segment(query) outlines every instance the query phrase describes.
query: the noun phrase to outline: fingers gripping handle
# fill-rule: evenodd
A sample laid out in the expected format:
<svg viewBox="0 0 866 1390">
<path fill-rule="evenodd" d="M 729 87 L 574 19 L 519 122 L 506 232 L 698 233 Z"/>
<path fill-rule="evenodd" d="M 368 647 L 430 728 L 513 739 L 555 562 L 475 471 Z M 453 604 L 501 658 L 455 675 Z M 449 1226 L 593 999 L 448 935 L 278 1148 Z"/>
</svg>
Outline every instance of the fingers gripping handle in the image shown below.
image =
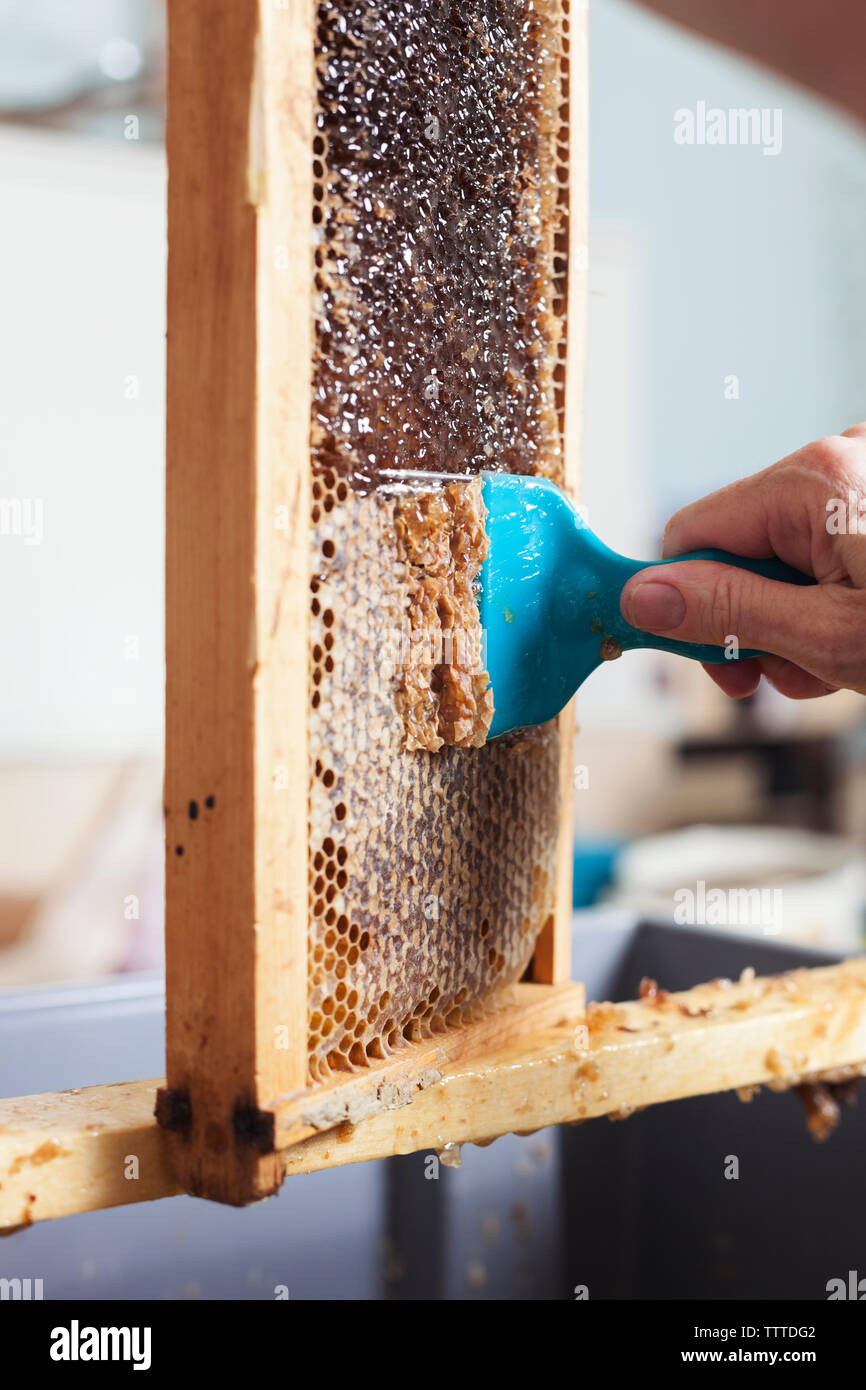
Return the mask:
<svg viewBox="0 0 866 1390">
<path fill-rule="evenodd" d="M 633 575 L 643 570 L 693 560 L 708 561 L 739 568 L 768 579 L 797 586 L 813 585 L 816 580 L 775 557 L 760 559 L 749 558 L 714 549 L 705 549 L 650 563 L 624 560 L 619 585 L 619 594 Z M 616 606 L 618 621 L 610 624 L 610 634 L 625 648 L 645 647 L 668 651 L 705 663 L 716 664 L 732 660 L 745 660 L 766 654 L 752 649 L 734 652 L 730 647 L 685 642 L 656 635 L 631 626 L 620 613 L 618 596 Z"/>
</svg>

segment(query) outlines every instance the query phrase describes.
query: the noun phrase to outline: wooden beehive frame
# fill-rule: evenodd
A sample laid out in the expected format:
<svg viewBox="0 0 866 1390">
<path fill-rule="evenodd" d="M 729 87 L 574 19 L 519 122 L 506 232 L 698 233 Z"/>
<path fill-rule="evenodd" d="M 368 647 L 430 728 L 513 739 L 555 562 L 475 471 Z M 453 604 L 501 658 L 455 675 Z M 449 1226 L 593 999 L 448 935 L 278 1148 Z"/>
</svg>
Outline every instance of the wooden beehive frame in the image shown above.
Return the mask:
<svg viewBox="0 0 866 1390">
<path fill-rule="evenodd" d="M 646 1000 L 584 1017 L 582 987 L 569 983 L 571 822 L 561 817 L 556 920 L 538 941 L 532 978 L 485 1021 L 406 1049 L 379 1068 L 309 1090 L 306 1070 L 307 766 L 303 716 L 306 700 L 309 379 L 297 364 L 310 360 L 310 317 L 296 312 L 309 290 L 314 0 L 171 0 L 170 13 L 166 831 L 167 835 L 167 1078 L 0 1102 L 0 1227 L 188 1190 L 238 1204 L 266 1194 L 293 1173 L 618 1112 L 682 1096 L 862 1069 L 866 1056 L 866 967 L 860 962 L 732 987 L 702 986 L 665 1002 Z M 567 409 L 569 486 L 576 485 L 585 294 L 585 9 L 571 7 L 571 256 Z M 570 808 L 573 721 L 569 711 L 562 722 L 562 785 Z M 140 1181 L 128 1182 L 123 1164 L 130 1153 L 139 1157 Z"/>
<path fill-rule="evenodd" d="M 167 1084 L 159 1095 L 158 1119 L 170 1134 L 175 1170 L 187 1190 L 238 1203 L 273 1189 L 279 1179 L 273 1154 L 311 1129 L 303 1116 L 357 1113 L 376 1105 L 376 1096 L 410 1095 L 435 1064 L 465 1050 L 467 1039 L 538 1029 L 540 1010 L 577 1017 L 584 999 L 576 985 L 531 1006 L 513 1002 L 489 1020 L 428 1043 L 411 1044 L 369 1071 L 316 1089 L 314 1102 L 307 1090 L 307 636 L 310 486 L 311 236 L 315 0 L 273 5 L 254 0 L 180 0 L 170 6 L 168 162 L 167 629 L 166 818 Z M 569 979 L 573 711 L 561 719 L 562 816 L 558 844 L 557 911 L 538 944 L 531 975 L 536 982 L 564 986 Z M 567 391 L 569 486 L 576 485 L 585 260 L 576 256 L 567 310 L 572 351 Z M 585 78 L 582 35 L 572 36 L 573 145 L 571 236 L 584 242 Z"/>
</svg>

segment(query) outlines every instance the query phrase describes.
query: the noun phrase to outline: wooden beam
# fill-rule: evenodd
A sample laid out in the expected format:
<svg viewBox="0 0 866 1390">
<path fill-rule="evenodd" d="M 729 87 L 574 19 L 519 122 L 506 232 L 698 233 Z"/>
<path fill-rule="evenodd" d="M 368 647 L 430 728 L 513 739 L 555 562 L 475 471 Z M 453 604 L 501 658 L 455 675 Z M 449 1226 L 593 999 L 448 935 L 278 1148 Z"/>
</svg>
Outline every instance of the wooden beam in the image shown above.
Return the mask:
<svg viewBox="0 0 866 1390">
<path fill-rule="evenodd" d="M 559 1123 L 577 1123 L 604 1115 L 626 1116 L 649 1105 L 724 1090 L 767 1085 L 780 1090 L 840 1069 L 866 1070 L 866 960 L 860 959 L 829 968 L 796 971 L 784 976 L 702 985 L 683 993 L 620 1004 L 589 1005 L 586 1029 L 570 1026 L 454 1067 L 438 1085 L 418 1095 L 413 1105 L 393 1116 L 375 1117 L 352 1132 L 316 1136 L 285 1152 L 286 1175 L 456 1143 L 486 1141 L 509 1131 L 526 1132 Z"/>
<path fill-rule="evenodd" d="M 312 0 L 282 6 L 251 0 L 172 0 L 169 6 L 168 117 L 167 577 L 166 826 L 167 1088 L 159 1100 L 178 1178 L 190 1191 L 241 1202 L 254 1192 L 256 1158 L 243 1136 L 264 1100 L 301 1087 L 306 1077 L 307 751 L 306 747 L 309 470 L 308 464 L 311 322 L 297 307 L 311 298 Z"/>
<path fill-rule="evenodd" d="M 0 1101 L 0 1229 L 9 1230 L 41 1220 L 174 1195 L 181 1191 L 172 1173 L 166 1134 L 156 1124 L 153 1111 L 158 1081 L 146 1080 Z"/>
<path fill-rule="evenodd" d="M 546 1028 L 540 1035 L 468 1056 L 445 1067 L 439 1080 L 418 1091 L 401 1109 L 374 1114 L 355 1126 L 345 1122 L 266 1159 L 288 1175 L 458 1143 L 488 1140 L 508 1131 L 527 1131 L 558 1123 L 575 1123 L 611 1113 L 622 1117 L 651 1104 L 718 1091 L 763 1086 L 781 1090 L 808 1080 L 839 1079 L 866 1072 L 866 960 L 859 958 L 834 966 L 736 982 L 715 982 L 669 997 L 663 991 L 631 1003 L 589 1005 L 585 1022 Z M 157 1082 L 140 1082 L 0 1102 L 0 1227 L 173 1194 L 179 1190 L 168 1160 L 165 1135 L 151 1118 Z M 138 1177 L 127 1177 L 129 1156 L 138 1157 Z"/>
</svg>

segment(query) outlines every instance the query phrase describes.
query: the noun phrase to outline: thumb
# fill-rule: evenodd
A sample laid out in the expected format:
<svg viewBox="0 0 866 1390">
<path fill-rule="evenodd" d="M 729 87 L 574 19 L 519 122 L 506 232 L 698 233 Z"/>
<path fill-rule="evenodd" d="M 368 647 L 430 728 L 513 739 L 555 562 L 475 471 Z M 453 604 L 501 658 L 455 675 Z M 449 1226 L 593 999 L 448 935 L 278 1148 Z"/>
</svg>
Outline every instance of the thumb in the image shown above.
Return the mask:
<svg viewBox="0 0 866 1390">
<path fill-rule="evenodd" d="M 848 686 L 853 674 L 844 669 L 866 626 L 862 593 L 837 585 L 799 587 L 775 581 L 732 566 L 707 561 L 682 561 L 640 571 L 626 585 L 621 596 L 622 615 L 635 627 L 669 639 L 723 646 L 734 636 L 742 648 L 754 648 L 780 656 L 828 682 Z M 863 677 L 852 685 L 857 689 Z"/>
</svg>

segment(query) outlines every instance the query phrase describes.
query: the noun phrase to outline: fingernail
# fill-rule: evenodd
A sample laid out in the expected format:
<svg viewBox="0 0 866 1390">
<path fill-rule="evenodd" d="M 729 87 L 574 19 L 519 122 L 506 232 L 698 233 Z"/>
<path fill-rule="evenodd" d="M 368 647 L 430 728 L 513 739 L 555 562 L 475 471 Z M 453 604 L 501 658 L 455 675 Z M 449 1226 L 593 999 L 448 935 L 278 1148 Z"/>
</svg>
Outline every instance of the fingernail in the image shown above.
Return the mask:
<svg viewBox="0 0 866 1390">
<path fill-rule="evenodd" d="M 671 584 L 655 581 L 646 581 L 624 595 L 622 606 L 625 617 L 635 627 L 655 632 L 665 632 L 678 628 L 686 617 L 686 603 L 681 593 Z"/>
</svg>

